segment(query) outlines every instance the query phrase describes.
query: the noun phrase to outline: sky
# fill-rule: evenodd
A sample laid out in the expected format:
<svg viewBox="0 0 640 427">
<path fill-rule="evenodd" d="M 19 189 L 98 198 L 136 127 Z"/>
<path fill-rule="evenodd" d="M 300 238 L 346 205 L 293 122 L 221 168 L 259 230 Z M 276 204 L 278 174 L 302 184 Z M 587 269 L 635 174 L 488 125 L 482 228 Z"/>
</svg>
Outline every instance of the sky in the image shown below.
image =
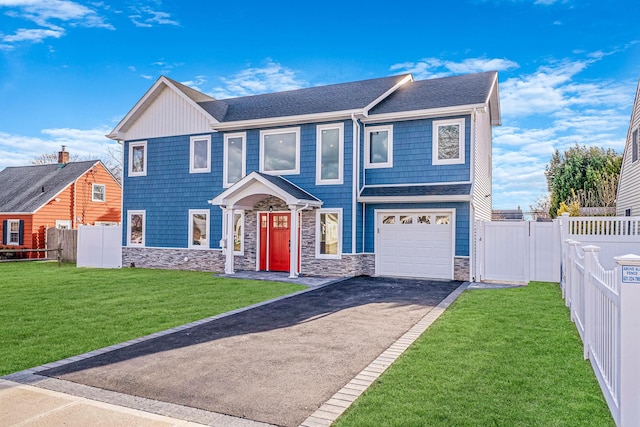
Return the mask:
<svg viewBox="0 0 640 427">
<path fill-rule="evenodd" d="M 526 210 L 547 193 L 544 171 L 555 149 L 562 151 L 575 144 L 612 148 L 622 153 L 640 73 L 640 3 L 636 0 L 473 0 L 396 3 L 389 1 L 350 2 L 327 0 L 321 2 L 291 1 L 210 1 L 116 0 L 104 1 L 56 0 L 0 0 L 0 168 L 28 165 L 38 155 L 57 152 L 62 144 L 80 159 L 105 158 L 118 144 L 105 137 L 162 74 L 219 99 L 366 79 L 411 72 L 416 80 L 492 70 L 498 70 L 502 125 L 493 129 L 493 208 Z"/>
</svg>

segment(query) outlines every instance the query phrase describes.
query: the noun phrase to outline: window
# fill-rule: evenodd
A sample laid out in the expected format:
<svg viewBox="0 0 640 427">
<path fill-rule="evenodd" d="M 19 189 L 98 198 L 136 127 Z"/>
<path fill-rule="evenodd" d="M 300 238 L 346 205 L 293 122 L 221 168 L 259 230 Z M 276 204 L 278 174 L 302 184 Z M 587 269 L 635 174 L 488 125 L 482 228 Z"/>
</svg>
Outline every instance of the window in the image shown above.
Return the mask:
<svg viewBox="0 0 640 427">
<path fill-rule="evenodd" d="M 127 240 L 128 246 L 145 246 L 145 211 L 128 211 L 127 236 Z"/>
<path fill-rule="evenodd" d="M 386 126 L 379 126 L 367 128 L 365 135 L 365 167 L 370 168 L 376 168 L 393 167 L 393 125 L 388 125 Z"/>
<path fill-rule="evenodd" d="M 433 138 L 432 161 L 433 165 L 464 164 L 465 160 L 465 148 L 464 144 L 465 126 L 465 118 L 460 119 L 433 121 Z"/>
<path fill-rule="evenodd" d="M 106 186 L 103 184 L 92 184 L 92 201 L 95 202 L 105 202 L 106 200 Z"/>
<path fill-rule="evenodd" d="M 448 225 L 450 222 L 450 216 L 448 215 L 436 215 L 435 220 L 435 224 L 440 225 Z"/>
<path fill-rule="evenodd" d="M 223 187 L 229 187 L 241 179 L 246 173 L 246 151 L 245 147 L 246 133 L 237 133 L 235 134 L 228 134 L 224 136 L 224 153 L 223 176 Z"/>
<path fill-rule="evenodd" d="M 263 131 L 260 132 L 260 171 L 263 172 L 277 175 L 294 174 L 299 174 L 300 168 L 300 127 L 291 128 Z"/>
<path fill-rule="evenodd" d="M 638 137 L 638 129 L 635 129 L 632 134 L 632 162 L 636 162 L 638 159 L 640 155 L 640 149 Z"/>
<path fill-rule="evenodd" d="M 317 126 L 316 131 L 316 184 L 320 185 L 325 184 L 343 184 L 343 155 L 344 125 L 340 122 L 339 124 L 323 125 Z"/>
<path fill-rule="evenodd" d="M 234 212 L 234 225 L 233 223 L 234 231 L 234 254 L 243 255 L 244 253 L 243 241 L 244 241 L 243 237 L 244 211 Z"/>
<path fill-rule="evenodd" d="M 211 152 L 210 147 L 211 137 L 208 135 L 204 136 L 195 136 L 190 138 L 190 173 L 205 173 L 210 172 L 210 168 Z"/>
<path fill-rule="evenodd" d="M 142 142 L 130 143 L 129 148 L 129 171 L 128 176 L 146 176 L 147 166 L 147 150 L 146 152 L 147 145 L 146 141 Z"/>
<path fill-rule="evenodd" d="M 189 210 L 189 248 L 194 249 L 209 249 L 209 210 Z"/>
<path fill-rule="evenodd" d="M 316 258 L 329 258 L 340 259 L 342 251 L 341 245 L 342 227 L 341 221 L 342 213 L 342 209 L 318 209 L 316 212 Z"/>
<path fill-rule="evenodd" d="M 23 227 L 24 222 L 21 220 L 4 220 L 3 223 L 3 234 L 2 243 L 6 245 L 23 245 Z"/>
</svg>

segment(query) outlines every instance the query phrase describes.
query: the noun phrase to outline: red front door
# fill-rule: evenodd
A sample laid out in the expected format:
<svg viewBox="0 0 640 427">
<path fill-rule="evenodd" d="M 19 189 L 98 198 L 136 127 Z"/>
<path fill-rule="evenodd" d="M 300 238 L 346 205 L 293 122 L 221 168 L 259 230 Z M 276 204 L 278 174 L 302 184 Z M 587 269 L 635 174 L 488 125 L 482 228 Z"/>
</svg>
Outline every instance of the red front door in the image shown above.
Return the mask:
<svg viewBox="0 0 640 427">
<path fill-rule="evenodd" d="M 289 249 L 290 231 L 290 213 L 260 213 L 260 269 L 272 271 L 289 271 L 290 267 L 290 253 Z"/>
<path fill-rule="evenodd" d="M 259 220 L 260 226 L 260 270 L 273 271 L 290 271 L 290 225 L 291 214 L 288 212 L 266 212 L 260 214 Z"/>
</svg>

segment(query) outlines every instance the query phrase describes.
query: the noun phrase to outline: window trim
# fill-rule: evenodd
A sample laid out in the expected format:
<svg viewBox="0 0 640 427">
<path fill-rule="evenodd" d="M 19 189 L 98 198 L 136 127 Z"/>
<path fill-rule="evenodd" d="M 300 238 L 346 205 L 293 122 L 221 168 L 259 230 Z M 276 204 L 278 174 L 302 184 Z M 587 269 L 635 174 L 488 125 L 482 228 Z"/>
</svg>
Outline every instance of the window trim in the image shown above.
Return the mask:
<svg viewBox="0 0 640 427">
<path fill-rule="evenodd" d="M 393 167 L 393 124 L 385 125 L 367 127 L 365 129 L 365 166 L 366 169 L 383 168 L 388 168 Z M 381 131 L 388 131 L 388 151 L 387 162 L 381 163 L 371 163 L 370 159 L 371 149 L 371 133 Z"/>
<path fill-rule="evenodd" d="M 21 240 L 20 231 L 20 224 L 21 220 L 17 219 L 8 219 L 7 221 L 7 225 L 6 232 L 7 230 L 6 243 L 8 245 L 15 246 L 19 246 L 21 245 L 20 240 Z M 17 233 L 11 231 L 11 226 L 13 223 L 17 224 L 18 229 Z M 17 234 L 17 241 L 12 243 L 11 238 L 12 234 Z"/>
<path fill-rule="evenodd" d="M 129 143 L 128 169 L 128 177 L 145 176 L 147 175 L 148 151 L 147 150 L 147 141 L 139 141 L 135 142 Z M 133 171 L 133 150 L 137 147 L 143 147 L 144 152 L 143 159 L 143 166 L 142 171 Z"/>
<path fill-rule="evenodd" d="M 198 250 L 205 250 L 210 249 L 211 243 L 210 218 L 210 210 L 206 209 L 189 209 L 188 214 L 188 248 Z M 193 216 L 197 214 L 202 215 L 203 213 L 206 217 L 205 224 L 207 235 L 206 244 L 202 245 L 193 245 Z"/>
<path fill-rule="evenodd" d="M 229 182 L 228 179 L 229 166 L 228 157 L 228 140 L 232 138 L 242 138 L 242 165 L 241 178 L 246 175 L 246 153 L 247 143 L 246 132 L 241 132 L 237 133 L 224 134 L 223 156 L 223 187 L 227 188 L 236 183 Z"/>
<path fill-rule="evenodd" d="M 92 183 L 92 202 L 106 203 L 106 184 L 102 184 Z M 95 197 L 95 188 L 97 187 L 103 187 L 102 196 L 103 194 L 103 200 L 97 199 Z"/>
<path fill-rule="evenodd" d="M 300 137 L 300 127 L 286 127 L 288 128 L 283 128 L 264 130 L 260 130 L 260 172 L 271 175 L 296 175 L 300 174 L 300 148 L 301 144 Z M 296 152 L 295 165 L 294 169 L 270 171 L 265 170 L 265 136 L 270 135 L 285 134 L 294 132 L 296 140 Z"/>
<path fill-rule="evenodd" d="M 640 160 L 640 128 L 635 128 L 631 133 L 631 163 L 634 163 Z"/>
<path fill-rule="evenodd" d="M 342 254 L 343 232 L 343 208 L 320 208 L 316 210 L 315 240 L 315 258 L 320 259 L 341 259 Z M 336 213 L 338 216 L 338 242 L 337 255 L 329 254 L 322 254 L 320 251 L 321 234 L 320 225 L 320 218 L 322 214 L 326 214 L 329 213 Z"/>
<path fill-rule="evenodd" d="M 211 170 L 211 135 L 199 135 L 195 136 L 190 136 L 190 154 L 189 169 L 189 173 L 193 174 L 196 173 L 209 173 Z M 206 141 L 207 147 L 207 166 L 204 168 L 195 168 L 195 141 Z"/>
<path fill-rule="evenodd" d="M 138 247 L 144 247 L 146 240 L 146 210 L 127 210 L 127 246 Z M 142 237 L 140 243 L 133 243 L 131 240 L 131 215 L 142 215 Z"/>
<path fill-rule="evenodd" d="M 316 125 L 316 185 L 336 185 L 343 184 L 344 180 L 344 123 L 337 123 L 321 125 Z M 322 172 L 321 167 L 322 161 L 322 130 L 338 129 L 338 178 L 334 179 L 322 179 Z"/>
<path fill-rule="evenodd" d="M 456 118 L 458 119 L 434 120 L 432 124 L 432 165 L 444 165 L 465 164 L 465 150 L 466 118 Z M 459 151 L 459 157 L 455 159 L 446 159 L 442 160 L 438 159 L 438 148 L 439 144 L 438 135 L 438 130 L 439 126 L 447 126 L 449 125 L 459 125 L 460 129 L 458 141 Z"/>
</svg>

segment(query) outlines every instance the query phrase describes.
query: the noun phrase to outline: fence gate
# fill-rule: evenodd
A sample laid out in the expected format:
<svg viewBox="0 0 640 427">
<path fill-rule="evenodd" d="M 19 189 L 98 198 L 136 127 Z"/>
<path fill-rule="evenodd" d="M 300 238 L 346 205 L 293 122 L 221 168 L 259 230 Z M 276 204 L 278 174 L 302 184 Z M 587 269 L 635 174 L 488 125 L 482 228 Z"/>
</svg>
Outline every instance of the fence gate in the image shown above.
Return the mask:
<svg viewBox="0 0 640 427">
<path fill-rule="evenodd" d="M 525 221 L 519 222 L 489 222 L 477 221 L 476 226 L 476 280 L 483 281 L 498 281 L 522 283 L 527 283 L 532 280 L 560 282 L 560 264 L 561 254 L 559 225 L 555 222 L 546 223 Z"/>
<path fill-rule="evenodd" d="M 122 226 L 100 226 L 80 226 L 78 230 L 78 254 L 77 267 L 83 267 L 110 268 L 120 268 L 122 265 Z"/>
</svg>

